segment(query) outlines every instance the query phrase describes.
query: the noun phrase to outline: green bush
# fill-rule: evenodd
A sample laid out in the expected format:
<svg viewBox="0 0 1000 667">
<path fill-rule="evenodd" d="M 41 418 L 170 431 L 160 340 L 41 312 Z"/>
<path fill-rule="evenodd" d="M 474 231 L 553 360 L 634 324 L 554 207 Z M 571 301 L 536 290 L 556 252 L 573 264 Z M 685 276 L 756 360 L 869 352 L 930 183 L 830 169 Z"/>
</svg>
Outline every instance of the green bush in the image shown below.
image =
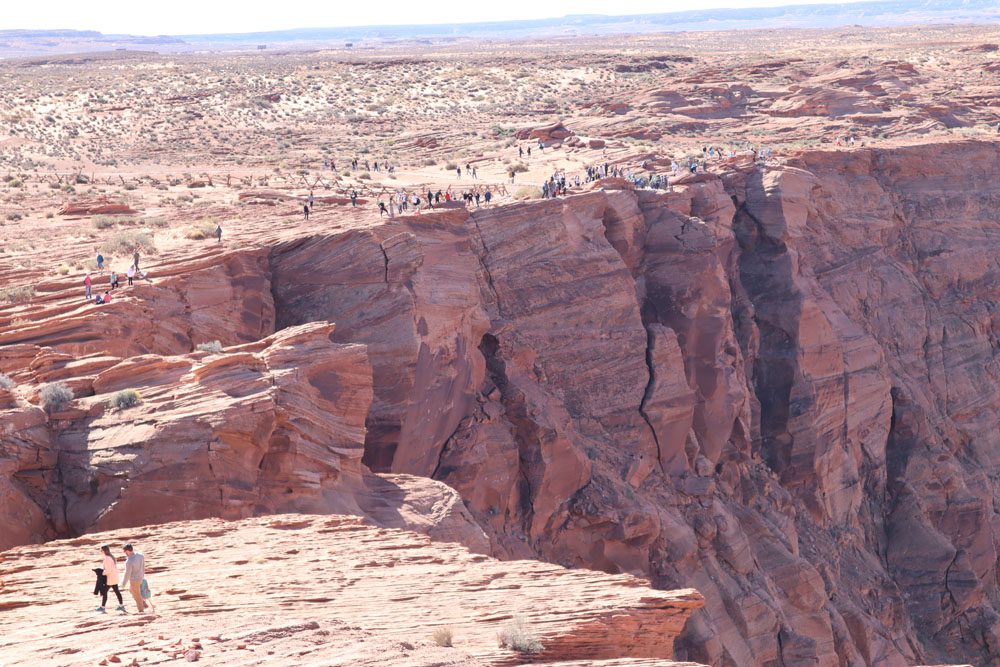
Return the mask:
<svg viewBox="0 0 1000 667">
<path fill-rule="evenodd" d="M 522 617 L 517 616 L 506 626 L 498 634 L 498 642 L 500 647 L 522 653 L 537 653 L 541 651 L 543 647 L 539 639 L 530 631 Z"/>
<path fill-rule="evenodd" d="M 39 395 L 42 407 L 46 410 L 51 412 L 65 407 L 73 398 L 73 392 L 64 382 L 58 381 L 43 385 L 39 391 Z"/>
<path fill-rule="evenodd" d="M 220 341 L 216 340 L 209 342 L 201 343 L 196 346 L 196 350 L 201 351 L 217 354 L 222 352 L 223 347 Z"/>
<path fill-rule="evenodd" d="M 114 394 L 110 401 L 110 405 L 117 410 L 123 410 L 138 405 L 141 401 L 139 393 L 132 389 L 125 389 Z"/>
</svg>

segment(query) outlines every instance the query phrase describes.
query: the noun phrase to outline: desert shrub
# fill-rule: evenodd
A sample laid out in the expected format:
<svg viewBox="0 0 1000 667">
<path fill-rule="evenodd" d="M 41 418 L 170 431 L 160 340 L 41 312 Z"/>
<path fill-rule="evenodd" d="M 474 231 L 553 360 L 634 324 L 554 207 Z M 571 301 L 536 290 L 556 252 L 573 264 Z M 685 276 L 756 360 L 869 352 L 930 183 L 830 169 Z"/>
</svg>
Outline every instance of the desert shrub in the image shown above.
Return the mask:
<svg viewBox="0 0 1000 667">
<path fill-rule="evenodd" d="M 201 351 L 217 354 L 222 353 L 222 345 L 220 341 L 216 340 L 209 342 L 201 343 L 196 346 L 196 350 Z"/>
<path fill-rule="evenodd" d="M 146 254 L 155 254 L 156 251 L 152 235 L 146 232 L 134 231 L 121 231 L 116 233 L 103 243 L 100 249 L 105 255 L 116 256 L 128 255 L 137 249 Z"/>
<path fill-rule="evenodd" d="M 115 225 L 116 221 L 114 217 L 101 215 L 103 216 L 96 216 L 92 221 L 93 226 L 99 230 L 111 228 Z"/>
<path fill-rule="evenodd" d="M 43 385 L 39 391 L 39 395 L 42 407 L 48 411 L 52 411 L 57 410 L 63 407 L 73 399 L 73 392 L 64 382 L 58 381 Z"/>
<path fill-rule="evenodd" d="M 524 173 L 528 171 L 528 167 L 523 163 L 519 163 L 510 168 L 515 173 Z"/>
<path fill-rule="evenodd" d="M 445 164 L 445 165 L 444 169 L 450 171 L 454 171 L 458 168 L 456 163 L 450 161 Z"/>
<path fill-rule="evenodd" d="M 535 186 L 521 186 L 514 193 L 514 199 L 538 199 L 542 197 L 542 193 L 541 189 Z"/>
<path fill-rule="evenodd" d="M 110 401 L 110 405 L 117 410 L 123 410 L 139 404 L 141 399 L 139 393 L 132 389 L 125 389 L 114 394 Z"/>
<path fill-rule="evenodd" d="M 17 212 L 14 212 L 7 214 L 6 219 L 10 221 L 18 221 L 23 219 L 23 215 Z"/>
<path fill-rule="evenodd" d="M 186 238 L 193 240 L 203 240 L 209 238 L 213 238 L 215 233 L 215 225 L 210 222 L 202 222 L 191 226 L 185 234 Z"/>
<path fill-rule="evenodd" d="M 67 264 L 62 264 L 58 267 L 57 272 L 61 275 L 66 275 L 70 272 L 70 268 Z"/>
<path fill-rule="evenodd" d="M 0 388 L 8 390 L 12 390 L 17 384 L 7 375 L 3 373 L 0 373 Z"/>
<path fill-rule="evenodd" d="M 34 286 L 30 285 L 12 286 L 0 288 L 0 302 L 16 303 L 29 300 L 34 296 L 35 290 Z"/>
<path fill-rule="evenodd" d="M 449 627 L 439 627 L 434 629 L 432 636 L 433 641 L 437 646 L 444 647 L 449 647 L 453 646 L 453 630 Z"/>
<path fill-rule="evenodd" d="M 539 653 L 543 647 L 539 639 L 530 630 L 522 617 L 517 616 L 498 633 L 498 642 L 500 647 L 522 653 Z"/>
</svg>

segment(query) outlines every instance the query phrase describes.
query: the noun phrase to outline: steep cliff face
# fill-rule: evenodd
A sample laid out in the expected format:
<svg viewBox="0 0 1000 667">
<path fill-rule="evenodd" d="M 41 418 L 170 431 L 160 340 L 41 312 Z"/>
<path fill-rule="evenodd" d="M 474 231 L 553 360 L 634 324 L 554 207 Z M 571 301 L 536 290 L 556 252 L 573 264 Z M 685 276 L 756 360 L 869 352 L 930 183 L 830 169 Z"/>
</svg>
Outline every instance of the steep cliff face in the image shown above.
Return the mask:
<svg viewBox="0 0 1000 667">
<path fill-rule="evenodd" d="M 736 166 L 726 174 L 685 175 L 669 194 L 634 190 L 612 178 L 569 198 L 498 208 L 396 218 L 364 229 L 320 234 L 222 258 L 222 269 L 194 263 L 146 293 L 148 303 L 185 301 L 153 329 L 136 328 L 131 305 L 102 324 L 132 327 L 105 341 L 97 324 L 32 323 L 30 331 L 8 332 L 0 369 L 26 384 L 65 378 L 84 396 L 69 414 L 50 416 L 23 403 L 33 390 L 0 391 L 5 426 L 0 443 L 0 526 L 13 544 L 58 534 L 160 520 L 287 511 L 351 511 L 422 529 L 507 558 L 531 557 L 566 565 L 640 574 L 661 588 L 696 587 L 707 600 L 677 640 L 677 657 L 715 665 L 899 665 L 960 659 L 983 665 L 1000 660 L 996 541 L 1000 320 L 999 308 L 1000 161 L 994 144 L 969 143 L 890 150 L 804 153 L 784 167 Z M 130 428 L 148 428 L 154 447 L 132 449 L 120 416 L 106 415 L 92 399 L 126 386 L 141 387 L 150 402 L 127 419 Z M 193 492 L 183 479 L 215 477 L 219 464 L 230 474 L 219 497 Z M 216 338 L 235 345 L 218 359 L 187 354 L 195 342 Z M 417 481 L 430 476 L 458 491 L 462 505 Z M 170 499 L 133 515 L 133 496 Z M 206 439 L 229 449 L 199 448 Z"/>
<path fill-rule="evenodd" d="M 456 488 L 492 539 L 495 553 L 650 575 L 661 586 L 691 585 L 705 593 L 707 608 L 693 617 L 681 642 L 685 656 L 713 664 L 905 665 L 921 659 L 994 659 L 1000 646 L 995 639 L 992 453 L 996 447 L 996 261 L 998 163 L 993 145 L 967 144 L 874 152 L 803 154 L 794 165 L 764 170 L 749 165 L 721 176 L 693 175 L 668 194 L 629 191 L 626 184 L 608 180 L 594 193 L 524 206 L 396 220 L 363 233 L 318 238 L 272 251 L 278 326 L 316 318 L 338 322 L 338 340 L 366 342 L 376 371 L 366 461 L 381 469 L 433 476 Z M 983 176 L 957 177 L 966 162 L 984 165 Z"/>
</svg>

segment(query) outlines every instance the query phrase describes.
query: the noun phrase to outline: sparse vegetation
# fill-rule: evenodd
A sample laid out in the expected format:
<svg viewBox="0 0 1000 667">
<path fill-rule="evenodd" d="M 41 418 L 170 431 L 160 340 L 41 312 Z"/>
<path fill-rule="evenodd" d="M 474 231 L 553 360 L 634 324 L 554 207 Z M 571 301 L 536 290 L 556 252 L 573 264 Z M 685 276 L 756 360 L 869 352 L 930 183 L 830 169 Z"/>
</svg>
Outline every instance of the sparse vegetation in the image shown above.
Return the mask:
<svg viewBox="0 0 1000 667">
<path fill-rule="evenodd" d="M 535 186 L 520 186 L 514 193 L 514 198 L 519 200 L 542 199 L 542 192 L 540 188 Z"/>
<path fill-rule="evenodd" d="M 15 303 L 26 301 L 34 297 L 35 289 L 33 285 L 23 285 L 21 286 L 10 286 L 0 288 L 0 302 Z"/>
<path fill-rule="evenodd" d="M 139 393 L 133 389 L 126 389 L 118 392 L 113 395 L 109 402 L 112 407 L 117 410 L 124 410 L 138 405 L 141 401 Z"/>
<path fill-rule="evenodd" d="M 498 642 L 500 647 L 521 653 L 538 653 L 543 649 L 543 645 L 537 636 L 532 633 L 522 616 L 515 616 L 498 634 Z"/>
<path fill-rule="evenodd" d="M 73 391 L 63 382 L 58 381 L 44 384 L 39 391 L 39 397 L 42 407 L 47 411 L 52 412 L 64 408 L 73 398 Z"/>
<path fill-rule="evenodd" d="M 214 237 L 215 231 L 215 223 L 209 222 L 201 222 L 190 227 L 185 234 L 185 237 L 192 240 L 202 240 Z"/>
<path fill-rule="evenodd" d="M 444 647 L 453 647 L 453 628 L 445 626 L 436 628 L 435 628 L 432 634 L 432 639 L 437 646 Z"/>
<path fill-rule="evenodd" d="M 126 256 L 138 250 L 144 254 L 155 254 L 156 250 L 152 235 L 146 232 L 136 231 L 119 231 L 101 245 L 100 250 L 107 256 Z"/>
<path fill-rule="evenodd" d="M 7 390 L 12 390 L 17 384 L 7 375 L 3 373 L 0 373 L 0 388 Z"/>
<path fill-rule="evenodd" d="M 92 221 L 93 226 L 97 229 L 101 230 L 111 228 L 120 223 L 127 223 L 132 221 L 127 218 L 112 216 L 103 216 L 95 216 Z"/>
<path fill-rule="evenodd" d="M 196 350 L 199 351 L 208 352 L 214 354 L 222 353 L 223 347 L 220 341 L 216 340 L 210 342 L 200 343 L 196 346 Z"/>
</svg>

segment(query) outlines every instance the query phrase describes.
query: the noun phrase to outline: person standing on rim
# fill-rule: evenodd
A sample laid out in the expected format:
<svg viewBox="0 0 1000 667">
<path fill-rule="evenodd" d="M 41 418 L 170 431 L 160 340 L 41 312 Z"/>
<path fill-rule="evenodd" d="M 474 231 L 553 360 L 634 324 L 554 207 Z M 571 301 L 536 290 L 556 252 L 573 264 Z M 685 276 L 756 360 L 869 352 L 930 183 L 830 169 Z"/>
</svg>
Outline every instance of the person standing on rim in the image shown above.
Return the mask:
<svg viewBox="0 0 1000 667">
<path fill-rule="evenodd" d="M 141 613 L 145 610 L 146 606 L 141 594 L 141 586 L 145 577 L 144 564 L 144 556 L 140 553 L 135 551 L 132 544 L 126 544 L 123 550 L 126 556 L 126 566 L 122 582 L 122 586 L 128 585 L 131 594 L 137 606 L 137 611 Z"/>
</svg>

